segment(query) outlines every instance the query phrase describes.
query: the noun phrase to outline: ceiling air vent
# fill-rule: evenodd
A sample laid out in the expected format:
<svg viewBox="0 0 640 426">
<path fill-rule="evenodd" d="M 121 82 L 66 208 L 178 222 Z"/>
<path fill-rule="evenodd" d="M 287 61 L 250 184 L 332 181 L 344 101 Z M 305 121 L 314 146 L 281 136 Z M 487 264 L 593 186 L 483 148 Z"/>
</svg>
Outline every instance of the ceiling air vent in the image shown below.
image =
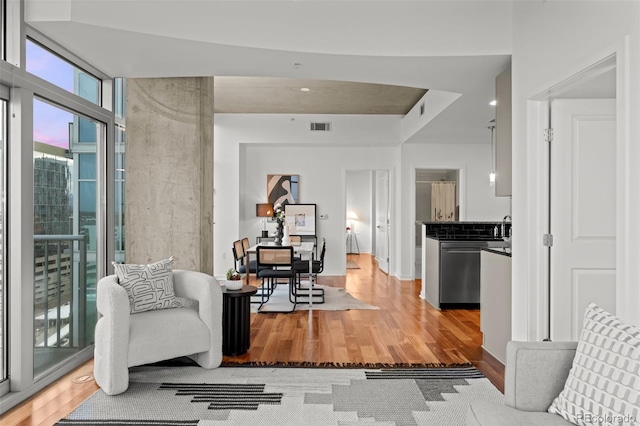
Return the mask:
<svg viewBox="0 0 640 426">
<path fill-rule="evenodd" d="M 311 122 L 310 125 L 310 130 L 313 131 L 331 131 L 331 123 L 329 122 Z"/>
</svg>

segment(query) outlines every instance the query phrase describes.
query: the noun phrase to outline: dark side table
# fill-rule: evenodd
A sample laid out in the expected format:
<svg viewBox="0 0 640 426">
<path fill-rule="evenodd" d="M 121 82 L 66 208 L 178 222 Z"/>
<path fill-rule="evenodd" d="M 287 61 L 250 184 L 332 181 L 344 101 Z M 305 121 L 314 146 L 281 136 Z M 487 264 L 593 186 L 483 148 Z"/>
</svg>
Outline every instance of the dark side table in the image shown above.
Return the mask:
<svg viewBox="0 0 640 426">
<path fill-rule="evenodd" d="M 235 356 L 246 353 L 250 345 L 250 316 L 251 296 L 257 292 L 257 288 L 252 286 L 245 285 L 239 290 L 229 290 L 223 287 L 223 340 L 222 349 L 224 355 Z"/>
</svg>

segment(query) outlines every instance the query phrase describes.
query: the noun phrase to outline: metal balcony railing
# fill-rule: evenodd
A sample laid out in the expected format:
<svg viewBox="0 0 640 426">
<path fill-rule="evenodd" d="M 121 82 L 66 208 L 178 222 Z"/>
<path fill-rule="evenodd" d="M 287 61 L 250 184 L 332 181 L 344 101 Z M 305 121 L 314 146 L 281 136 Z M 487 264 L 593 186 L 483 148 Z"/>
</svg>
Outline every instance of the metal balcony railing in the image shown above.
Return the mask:
<svg viewBox="0 0 640 426">
<path fill-rule="evenodd" d="M 34 337 L 35 347 L 85 347 L 86 286 L 87 266 L 87 252 L 88 240 L 86 235 L 34 235 L 34 242 L 35 261 L 34 266 L 34 307 L 36 330 Z"/>
</svg>

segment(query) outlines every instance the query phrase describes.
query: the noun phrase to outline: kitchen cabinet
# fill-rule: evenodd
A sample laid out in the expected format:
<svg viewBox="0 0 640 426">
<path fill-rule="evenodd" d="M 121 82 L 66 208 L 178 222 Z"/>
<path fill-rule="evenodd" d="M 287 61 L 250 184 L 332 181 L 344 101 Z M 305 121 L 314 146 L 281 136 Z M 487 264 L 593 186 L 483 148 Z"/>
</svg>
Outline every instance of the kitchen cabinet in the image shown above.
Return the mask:
<svg viewBox="0 0 640 426">
<path fill-rule="evenodd" d="M 511 338 L 511 298 L 512 294 L 511 287 L 511 256 L 484 250 L 481 253 L 480 292 L 480 328 L 483 335 L 483 348 L 502 363 L 506 363 L 506 344 Z"/>
<path fill-rule="evenodd" d="M 455 191 L 455 183 L 453 182 L 442 181 L 442 182 L 432 182 L 431 201 L 431 221 L 455 221 L 455 206 L 456 202 Z"/>
<path fill-rule="evenodd" d="M 422 244 L 423 250 L 422 273 L 422 288 L 421 297 L 433 306 L 438 309 L 440 308 L 440 242 L 436 239 L 426 237 L 423 231 L 423 240 Z"/>
<path fill-rule="evenodd" d="M 511 69 L 510 67 L 497 76 L 495 86 L 496 93 L 495 128 L 495 170 L 496 174 L 495 183 L 495 196 L 512 196 L 512 109 L 511 86 Z"/>
</svg>

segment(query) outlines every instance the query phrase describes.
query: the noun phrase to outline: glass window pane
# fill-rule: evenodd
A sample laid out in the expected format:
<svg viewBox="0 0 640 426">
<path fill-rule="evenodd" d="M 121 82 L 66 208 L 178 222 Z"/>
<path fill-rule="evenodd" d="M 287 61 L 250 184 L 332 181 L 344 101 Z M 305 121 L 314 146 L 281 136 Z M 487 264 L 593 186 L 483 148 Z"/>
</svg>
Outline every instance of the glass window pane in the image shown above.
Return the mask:
<svg viewBox="0 0 640 426">
<path fill-rule="evenodd" d="M 5 207 L 4 203 L 5 197 L 6 168 L 5 159 L 5 153 L 7 130 L 7 104 L 5 100 L 0 100 L 0 383 L 8 378 L 7 363 L 7 335 L 6 324 L 7 314 L 6 310 L 7 302 L 6 282 L 5 278 L 6 274 L 5 261 L 5 238 L 4 234 L 5 226 Z"/>
<path fill-rule="evenodd" d="M 6 41 L 5 43 L 6 37 L 6 0 L 0 0 L 0 60 L 6 60 Z"/>
<path fill-rule="evenodd" d="M 122 78 L 114 78 L 115 96 L 115 109 L 114 107 L 115 116 L 119 118 L 125 118 L 126 102 L 125 94 L 126 92 L 126 79 Z"/>
<path fill-rule="evenodd" d="M 120 126 L 116 126 L 115 137 L 115 180 L 114 184 L 115 194 L 115 216 L 114 220 L 115 232 L 115 253 L 114 260 L 119 263 L 123 263 L 125 258 L 125 166 L 125 129 Z"/>
<path fill-rule="evenodd" d="M 38 376 L 93 343 L 93 332 L 97 318 L 95 303 L 97 246 L 96 218 L 98 195 L 96 191 L 96 144 L 79 143 L 70 129 L 74 128 L 73 124 L 83 121 L 89 129 L 92 125 L 95 135 L 99 134 L 99 124 L 35 98 L 34 103 L 34 273 L 34 316 L 34 374 Z"/>
<path fill-rule="evenodd" d="M 77 136 L 74 140 L 80 143 L 96 143 L 97 137 L 97 129 L 94 122 L 81 117 L 78 117 L 78 132 Z"/>
<path fill-rule="evenodd" d="M 43 79 L 83 98 L 93 103 L 100 105 L 100 85 L 101 81 L 97 78 L 63 59 L 31 40 L 27 40 L 26 47 L 26 70 L 31 73 Z"/>
<path fill-rule="evenodd" d="M 95 181 L 96 177 L 96 154 L 81 154 L 79 160 L 80 158 L 79 169 L 79 179 L 91 179 Z"/>
</svg>

